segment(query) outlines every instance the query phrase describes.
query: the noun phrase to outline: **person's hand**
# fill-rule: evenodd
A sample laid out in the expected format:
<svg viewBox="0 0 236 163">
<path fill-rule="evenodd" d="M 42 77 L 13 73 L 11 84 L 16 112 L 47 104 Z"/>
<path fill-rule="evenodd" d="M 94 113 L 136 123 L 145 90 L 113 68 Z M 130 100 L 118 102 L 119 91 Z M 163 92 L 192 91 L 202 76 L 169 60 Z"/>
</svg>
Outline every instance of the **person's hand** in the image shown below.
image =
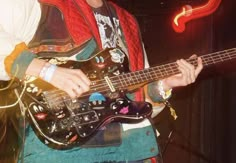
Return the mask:
<svg viewBox="0 0 236 163">
<path fill-rule="evenodd" d="M 81 70 L 77 69 L 71 69 L 59 67 L 57 67 L 50 82 L 51 84 L 60 89 L 66 92 L 72 99 L 77 97 L 81 96 L 82 93 L 89 91 L 89 87 L 91 83 L 91 82 L 88 78 Z"/>
<path fill-rule="evenodd" d="M 197 59 L 198 64 L 196 68 L 191 64 L 187 62 L 187 61 L 183 59 L 177 60 L 177 62 L 178 68 L 181 73 L 176 75 L 171 76 L 167 78 L 163 79 L 163 86 L 164 90 L 168 90 L 174 88 L 174 87 L 185 86 L 195 82 L 196 79 L 201 71 L 203 67 L 202 60 L 199 56 Z M 197 56 L 193 56 L 191 58 L 195 57 Z"/>
<path fill-rule="evenodd" d="M 77 69 L 72 69 L 59 67 L 55 67 L 48 72 L 48 70 L 50 66 L 50 64 L 43 60 L 36 58 L 30 63 L 30 64 L 27 69 L 25 74 L 37 77 L 39 77 L 44 80 L 63 91 L 65 91 L 71 98 L 75 98 L 81 96 L 81 94 L 88 91 L 90 86 L 91 82 L 88 78 L 81 70 Z"/>
</svg>

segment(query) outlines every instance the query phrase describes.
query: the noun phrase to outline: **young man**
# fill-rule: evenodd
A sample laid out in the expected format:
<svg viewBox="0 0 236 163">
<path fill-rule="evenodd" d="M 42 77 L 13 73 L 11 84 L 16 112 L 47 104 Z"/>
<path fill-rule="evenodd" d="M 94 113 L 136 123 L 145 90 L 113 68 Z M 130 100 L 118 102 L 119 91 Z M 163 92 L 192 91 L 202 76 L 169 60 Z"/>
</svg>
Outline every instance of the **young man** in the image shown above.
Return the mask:
<svg viewBox="0 0 236 163">
<path fill-rule="evenodd" d="M 147 57 L 143 48 L 142 42 L 138 25 L 133 16 L 126 11 L 110 1 L 96 0 L 11 0 L 5 2 L 0 2 L 0 60 L 2 64 L 0 66 L 0 80 L 8 80 L 14 77 L 22 79 L 27 75 L 36 77 L 67 93 L 71 99 L 76 99 L 91 89 L 94 83 L 90 81 L 96 75 L 96 69 L 87 75 L 87 72 L 92 68 L 88 66 L 88 70 L 84 67 L 73 69 L 66 67 L 57 66 L 44 60 L 37 57 L 58 57 L 52 61 L 60 64 L 63 60 L 57 59 L 59 58 L 82 61 L 95 60 L 95 65 L 100 68 L 106 65 L 103 57 L 93 56 L 100 51 L 107 48 L 120 48 L 125 53 L 116 53 L 110 58 L 115 63 L 123 63 L 124 58 L 128 57 L 130 71 L 137 71 L 148 67 Z M 143 162 L 146 160 L 157 161 L 160 154 L 156 140 L 156 136 L 151 124 L 147 118 L 139 122 L 132 124 L 117 122 L 108 124 L 104 127 L 81 146 L 75 146 L 74 148 L 65 150 L 57 150 L 48 146 L 46 140 L 43 144 L 33 131 L 30 125 L 26 125 L 26 131 L 23 148 L 18 161 L 31 162 L 53 162 L 57 163 L 62 162 L 90 163 L 97 162 Z M 157 102 L 162 102 L 170 97 L 171 89 L 175 87 L 188 85 L 195 81 L 202 68 L 202 63 L 200 58 L 198 58 L 198 65 L 196 68 L 182 59 L 177 61 L 178 68 L 181 73 L 158 81 L 153 82 L 133 93 L 128 95 L 132 100 L 142 101 L 146 100 L 152 103 L 154 107 L 163 107 L 163 105 L 157 105 Z M 94 94 L 89 97 L 91 104 L 97 100 L 106 101 L 107 97 L 99 92 L 95 93 L 96 99 L 93 102 Z M 105 69 L 108 73 L 114 68 L 113 75 L 120 75 L 122 72 L 114 66 L 110 65 Z M 109 83 L 109 78 L 105 80 Z"/>
</svg>

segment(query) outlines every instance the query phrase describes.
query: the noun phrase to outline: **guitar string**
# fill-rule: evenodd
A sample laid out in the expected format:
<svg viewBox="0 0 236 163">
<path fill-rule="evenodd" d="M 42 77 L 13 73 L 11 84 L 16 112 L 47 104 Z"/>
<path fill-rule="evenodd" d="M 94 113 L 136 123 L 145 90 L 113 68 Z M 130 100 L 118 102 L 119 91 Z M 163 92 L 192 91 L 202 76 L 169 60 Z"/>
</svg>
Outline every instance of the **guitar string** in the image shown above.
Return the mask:
<svg viewBox="0 0 236 163">
<path fill-rule="evenodd" d="M 176 66 L 176 63 L 170 63 L 168 64 L 156 67 L 149 68 L 152 69 L 157 69 L 161 67 L 164 67 L 163 71 L 164 70 L 165 70 L 169 68 L 172 70 L 173 70 L 172 68 L 173 66 L 170 66 L 174 64 L 174 67 Z M 218 62 L 216 58 L 215 60 L 216 57 L 220 57 L 218 56 L 212 56 L 215 58 L 211 58 L 210 61 L 212 61 L 212 63 L 215 63 L 223 61 L 221 60 L 226 58 L 228 60 L 230 59 L 232 59 L 226 56 L 225 57 L 225 58 L 218 58 Z M 96 88 L 99 88 L 100 85 L 104 86 L 102 85 L 104 85 L 104 81 L 106 80 L 102 79 L 101 80 L 93 81 L 96 83 L 103 82 L 100 84 L 96 84 Z M 132 78 L 132 74 L 138 75 L 134 73 L 138 73 L 140 71 L 134 71 L 136 72 L 131 72 L 127 74 L 123 74 L 118 77 L 127 76 L 131 76 Z M 116 78 L 118 76 L 113 76 L 109 78 L 112 80 L 112 78 Z M 203 62 L 206 61 L 208 61 L 206 60 L 210 58 L 208 58 L 204 58 Z M 144 71 L 146 70 L 141 70 L 141 72 Z M 105 85 L 107 86 L 106 82 Z M 211 60 L 214 59 L 214 61 Z M 54 90 L 50 91 L 53 92 L 53 91 Z M 120 80 L 122 79 L 117 79 Z M 233 53 L 232 51 L 231 53 Z M 167 71 L 169 71 L 168 69 Z M 152 73 L 151 71 L 150 73 Z M 55 91 L 57 91 L 56 89 Z M 207 63 L 206 64 L 207 66 Z M 168 66 L 170 67 L 167 67 Z"/>
<path fill-rule="evenodd" d="M 69 98 L 65 99 L 67 98 L 63 99 L 63 101 L 61 101 L 61 99 L 62 98 L 56 98 L 59 100 L 60 100 L 60 101 L 59 101 L 54 100 L 54 103 L 50 103 L 53 104 L 57 104 L 65 102 L 69 100 L 71 101 L 71 100 L 70 96 Z M 102 92 L 107 90 L 104 90 L 100 92 Z M 66 94 L 66 93 L 65 92 L 65 94 Z"/>
<path fill-rule="evenodd" d="M 57 94 L 57 96 L 55 99 L 54 97 L 53 100 L 50 104 L 57 105 L 57 104 L 61 104 L 65 102 L 70 101 L 71 103 L 72 100 L 67 94 L 63 92 L 64 93 Z M 97 90 L 101 93 L 108 91 L 110 90 L 108 89 L 102 89 L 101 91 Z M 81 97 L 80 98 L 90 95 L 91 94 L 87 94 Z M 58 96 L 61 95 L 59 94 L 64 95 L 64 97 L 62 100 L 62 96 Z M 52 99 L 52 98 L 48 98 L 48 101 L 52 100 Z"/>
<path fill-rule="evenodd" d="M 207 57 L 203 56 L 203 62 L 207 62 L 206 63 L 205 65 L 210 64 L 221 62 L 225 60 L 229 60 L 234 58 L 235 57 L 234 51 L 226 54 L 230 54 L 230 53 L 234 54 L 233 56 L 230 56 L 230 59 L 228 56 L 220 57 L 219 59 L 219 56 L 211 56 L 211 58 L 205 58 Z M 98 80 L 97 82 L 104 82 L 100 84 L 99 87 L 96 85 L 96 92 L 105 92 L 110 90 L 105 88 L 109 87 L 107 85 L 107 84 L 104 79 L 102 80 Z M 169 65 L 169 67 L 165 69 L 167 73 L 174 73 L 172 74 L 179 72 L 178 68 L 177 70 L 176 68 L 176 64 L 174 63 L 168 63 L 170 64 L 162 65 L 164 66 L 162 67 Z M 120 76 L 114 76 L 110 78 L 110 79 L 114 85 L 119 84 L 120 84 L 121 81 Z M 57 96 L 59 95 L 66 94 L 66 93 L 60 90 L 53 90 L 54 91 L 50 92 L 51 95 L 52 93 L 51 98 L 54 98 L 53 95 Z M 153 74 L 158 76 L 158 75 L 163 76 L 163 73 L 157 75 L 158 74 L 156 72 L 152 72 L 152 70 L 150 70 L 149 74 L 151 75 Z M 130 75 L 122 74 L 122 76 L 126 76 L 125 75 L 130 77 L 131 76 L 132 78 L 132 74 L 137 74 L 138 71 L 134 72 L 131 72 Z M 147 77 L 145 74 L 138 74 L 140 78 L 141 79 Z M 157 69 L 162 66 L 158 66 L 160 67 L 154 67 L 151 69 Z M 172 67 L 170 66 L 174 64 L 175 69 L 171 69 L 173 66 Z M 67 99 L 67 98 L 62 99 L 65 100 L 71 100 L 71 98 Z M 88 95 L 83 95 L 79 97 L 87 96 Z M 170 68 L 171 70 L 166 70 Z M 102 89 L 101 90 L 101 91 L 98 90 Z M 57 101 L 54 102 L 57 103 Z M 116 80 L 111 80 L 114 79 Z M 217 53 L 219 53 L 218 51 Z M 143 72 L 142 70 L 141 72 Z M 207 60 L 208 59 L 210 60 Z M 119 79 L 116 79 L 117 78 Z"/>
<path fill-rule="evenodd" d="M 104 83 L 100 88 L 95 91 L 100 92 L 105 92 L 110 90 L 108 89 L 104 89 L 104 87 L 107 88 L 107 83 Z M 223 58 L 223 60 L 226 58 L 229 60 L 228 57 L 223 57 L 224 58 L 220 57 L 222 58 L 217 60 L 216 58 L 213 62 L 210 58 L 210 62 L 212 62 L 209 64 L 221 62 Z M 53 91 L 55 92 L 51 94 L 58 96 L 57 95 L 67 94 L 66 93 L 60 90 L 56 91 Z M 179 72 L 177 68 L 177 70 L 175 69 L 176 70 L 170 69 L 172 70 L 170 71 L 174 73 Z M 64 100 L 71 100 L 71 98 L 68 99 L 64 98 Z M 114 83 L 116 82 L 114 81 L 113 80 L 114 84 L 119 84 L 119 82 L 118 83 Z M 143 77 L 141 73 L 141 75 L 139 74 L 141 78 Z M 214 55 L 213 59 L 217 57 L 219 56 L 217 56 L 215 57 Z M 231 59 L 235 58 L 233 57 L 235 56 L 230 56 L 234 58 L 229 58 Z M 168 73 L 169 71 L 170 70 L 165 71 Z M 145 73 L 144 75 L 143 73 L 144 77 L 146 77 Z M 150 72 L 150 76 L 151 74 L 152 73 L 154 72 Z M 118 76 L 113 76 L 116 77 L 120 77 Z M 61 93 L 56 93 L 56 92 L 60 92 Z M 206 60 L 202 60 L 205 61 L 206 63 Z M 156 73 L 153 74 L 156 75 Z M 101 91 L 98 90 L 101 89 Z M 57 102 L 56 100 L 55 104 Z M 174 63 L 169 63 L 172 64 Z M 119 80 L 120 82 L 120 79 L 118 79 Z M 86 96 L 88 95 L 83 95 Z M 83 97 L 82 95 L 81 97 Z"/>
<path fill-rule="evenodd" d="M 145 78 L 146 76 L 146 74 L 140 74 L 137 70 L 136 72 L 131 72 L 127 74 L 123 74 L 119 76 L 114 76 L 109 78 L 112 80 L 113 80 L 113 84 L 117 84 L 115 80 L 112 79 L 114 78 L 118 78 L 119 81 L 124 80 L 131 77 L 132 78 L 133 76 L 131 75 L 137 75 L 138 72 L 141 79 L 143 77 L 142 75 L 144 75 Z M 176 63 L 170 63 L 162 66 L 150 68 L 149 74 L 154 73 L 155 76 L 156 72 L 152 72 L 151 68 L 152 69 L 159 69 L 160 67 L 164 67 L 163 71 L 164 69 L 169 75 L 170 71 L 173 71 L 174 74 L 175 72 L 173 69 L 173 67 L 176 67 Z M 94 81 L 94 82 L 96 85 L 95 89 L 96 88 L 101 88 L 102 88 L 102 90 L 105 85 L 107 88 L 107 84 L 104 79 L 102 79 L 100 80 Z M 220 62 L 225 59 L 229 60 L 227 56 L 226 55 L 223 59 L 222 57 L 217 59 L 215 58 L 219 56 L 213 57 L 214 61 L 212 61 L 212 59 L 209 60 L 213 62 L 209 64 L 216 63 Z M 59 92 L 61 91 L 56 89 L 51 91 L 49 92 L 51 93 Z M 161 74 L 166 74 L 161 71 L 163 70 L 160 70 L 160 74 L 157 75 L 162 76 L 164 76 Z M 210 62 L 206 60 L 210 58 L 206 58 L 202 61 L 205 62 Z M 120 79 L 123 77 L 124 77 L 124 79 Z M 140 72 L 146 71 L 144 70 Z M 204 64 L 207 65 L 207 64 L 208 63 Z M 90 88 L 93 89 L 93 87 Z M 99 83 L 101 84 L 96 84 Z M 170 67 L 167 67 L 168 66 Z M 170 69 L 172 70 L 169 70 Z"/>
<path fill-rule="evenodd" d="M 169 74 L 169 70 L 166 69 L 171 69 L 172 72 L 173 70 L 173 64 L 174 64 L 174 68 L 176 65 L 176 63 L 175 63 L 171 63 L 161 66 L 149 68 L 152 69 L 157 69 L 161 67 L 164 67 L 163 71 L 164 70 L 166 70 Z M 113 78 L 121 77 L 125 76 L 132 77 L 132 74 L 137 75 L 137 74 L 135 74 L 140 72 L 138 71 L 134 72 L 131 72 L 127 74 L 123 74 L 119 76 L 114 76 L 110 77 L 111 81 Z M 209 60 L 213 62 L 211 63 L 215 63 L 220 62 L 225 59 L 226 59 L 230 58 L 226 56 L 223 58 L 221 56 L 220 60 L 219 57 L 218 60 L 214 58 L 218 57 L 219 56 L 212 56 L 215 57 Z M 96 88 L 99 88 L 100 85 L 104 86 L 104 82 L 106 80 L 102 79 L 101 80 L 93 81 L 96 83 L 103 82 L 100 84 L 96 84 Z M 206 62 L 210 62 L 206 60 L 210 58 L 204 58 L 203 62 L 205 61 Z M 58 90 L 53 90 L 50 92 L 54 93 Z M 117 80 L 123 80 L 125 79 L 120 79 L 120 78 Z M 150 71 L 152 70 L 150 70 L 149 74 L 150 73 L 154 73 Z M 141 72 L 144 71 L 146 70 L 141 70 Z M 107 85 L 107 83 L 105 83 L 106 87 Z M 211 60 L 214 59 L 214 61 Z M 141 75 L 143 74 L 138 74 L 140 75 Z M 207 63 L 206 64 L 207 66 Z M 167 67 L 168 66 L 170 67 Z"/>
<path fill-rule="evenodd" d="M 214 60 L 213 63 L 217 62 L 221 62 L 222 61 L 222 57 L 221 59 L 217 61 L 218 60 Z M 103 87 L 100 87 L 102 89 L 103 89 L 105 85 L 107 88 L 107 84 L 106 83 L 101 86 Z M 141 78 L 143 77 L 142 74 L 139 74 Z M 175 72 L 175 70 L 174 72 L 172 68 L 171 70 L 174 74 Z M 115 80 L 113 83 L 115 84 L 119 84 L 120 83 L 115 83 Z M 151 76 L 153 72 L 149 72 L 150 74 Z M 169 70 L 165 71 L 168 73 L 169 73 Z M 98 89 L 99 91 L 99 87 L 96 87 L 98 88 L 97 91 Z M 156 75 L 156 73 L 153 74 Z M 146 77 L 146 75 L 143 76 Z M 118 80 L 120 80 L 119 78 Z M 223 57 L 223 59 L 224 59 L 224 58 Z M 132 77 L 132 76 L 131 75 L 131 77 Z M 54 93 L 55 93 L 55 92 L 54 91 Z"/>
</svg>

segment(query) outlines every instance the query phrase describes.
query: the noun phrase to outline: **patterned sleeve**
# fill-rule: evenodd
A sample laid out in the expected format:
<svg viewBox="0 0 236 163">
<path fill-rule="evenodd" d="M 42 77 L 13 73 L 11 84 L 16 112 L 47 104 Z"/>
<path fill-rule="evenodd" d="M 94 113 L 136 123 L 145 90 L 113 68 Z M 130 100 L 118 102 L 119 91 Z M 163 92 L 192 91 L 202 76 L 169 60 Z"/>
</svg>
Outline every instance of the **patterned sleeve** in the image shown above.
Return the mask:
<svg viewBox="0 0 236 163">
<path fill-rule="evenodd" d="M 5 1 L 0 1 L 0 80 L 10 80 L 10 70 L 16 59 L 19 61 L 25 60 L 25 58 L 21 56 L 22 52 L 27 49 L 27 45 L 31 39 L 32 39 L 37 28 L 41 13 L 40 5 L 37 0 L 9 0 Z M 26 56 L 24 51 L 23 56 Z M 29 63 L 25 63 L 26 65 Z"/>
</svg>

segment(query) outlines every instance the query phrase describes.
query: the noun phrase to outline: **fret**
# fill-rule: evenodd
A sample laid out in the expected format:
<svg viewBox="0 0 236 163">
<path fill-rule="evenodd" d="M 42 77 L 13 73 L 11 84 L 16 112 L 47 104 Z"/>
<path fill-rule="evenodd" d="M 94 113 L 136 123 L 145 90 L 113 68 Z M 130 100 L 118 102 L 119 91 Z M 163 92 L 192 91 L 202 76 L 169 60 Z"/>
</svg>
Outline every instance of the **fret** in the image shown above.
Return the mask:
<svg viewBox="0 0 236 163">
<path fill-rule="evenodd" d="M 218 56 L 220 59 L 222 63 L 224 60 L 224 58 L 227 53 L 226 54 L 224 50 L 222 53 L 218 53 Z"/>
<path fill-rule="evenodd" d="M 136 77 L 135 72 L 130 73 L 130 75 L 129 75 L 129 80 L 132 80 L 133 83 L 132 85 L 134 85 L 138 83 L 137 77 Z M 131 82 L 131 81 L 130 82 Z"/>
<path fill-rule="evenodd" d="M 204 59 L 202 56 L 202 61 L 203 65 L 207 65 L 207 61 L 205 57 Z"/>
<path fill-rule="evenodd" d="M 204 57 L 202 57 L 203 63 L 205 65 L 213 64 L 212 63 L 212 59 L 208 56 Z"/>
<path fill-rule="evenodd" d="M 220 57 L 219 56 L 215 56 L 214 59 L 214 63 L 218 63 L 221 62 Z"/>
<path fill-rule="evenodd" d="M 225 60 L 231 60 L 232 59 L 228 52 L 226 51 L 228 50 L 224 50 L 225 54 L 223 55 L 227 58 L 229 58 Z"/>
<path fill-rule="evenodd" d="M 126 74 L 124 74 L 122 75 L 124 86 L 125 84 L 125 87 L 129 86 L 126 79 Z"/>
<path fill-rule="evenodd" d="M 162 66 L 158 66 L 159 70 L 159 71 L 161 74 L 162 79 L 165 75 L 165 72 L 163 71 Z"/>
<path fill-rule="evenodd" d="M 229 51 L 225 50 L 226 54 L 227 57 L 231 60 L 232 59 L 230 53 L 232 50 L 227 50 Z"/>
<path fill-rule="evenodd" d="M 166 68 L 165 69 L 167 73 L 166 72 L 167 76 L 170 76 L 172 73 L 172 67 L 171 69 L 170 64 L 166 64 Z"/>
<path fill-rule="evenodd" d="M 169 75 L 168 76 L 172 75 L 176 73 L 177 72 L 173 71 L 177 69 L 177 65 L 174 63 L 170 63 L 166 65 L 168 66 L 167 67 L 169 74 L 168 72 Z"/>
<path fill-rule="evenodd" d="M 126 87 L 129 86 L 126 79 L 126 74 L 122 74 L 123 79 L 124 83 L 124 84 Z"/>
<path fill-rule="evenodd" d="M 123 88 L 122 89 L 126 87 L 124 85 L 121 78 L 124 76 L 121 75 L 119 75 L 117 76 L 120 84 L 119 83 L 117 87 L 119 88 Z M 121 85 L 120 87 L 118 86 Z"/>
<path fill-rule="evenodd" d="M 164 76 L 163 71 L 159 68 L 161 67 L 157 67 L 158 70 L 160 74 L 160 77 L 163 78 Z"/>
<path fill-rule="evenodd" d="M 147 82 L 150 78 L 151 81 L 152 77 L 149 73 L 149 70 L 148 69 L 144 69 L 143 72 L 143 73 L 145 77 Z"/>
<path fill-rule="evenodd" d="M 147 76 L 146 76 L 144 71 L 146 70 L 144 70 L 139 72 L 140 76 L 141 76 L 140 81 L 144 80 L 148 80 Z"/>
<path fill-rule="evenodd" d="M 138 74 L 137 76 L 138 72 L 134 72 L 130 74 L 134 75 L 132 77 L 136 84 L 138 84 L 139 83 L 141 79 L 139 79 L 139 75 Z"/>
<path fill-rule="evenodd" d="M 155 68 L 150 68 L 150 73 L 152 76 L 153 80 L 157 79 L 158 77 L 156 71 L 155 73 Z"/>
<path fill-rule="evenodd" d="M 165 77 L 167 74 L 165 67 L 165 65 L 162 65 L 160 66 L 163 73 L 163 77 Z"/>
<path fill-rule="evenodd" d="M 144 69 L 143 72 L 144 75 L 147 81 L 148 80 L 150 79 L 151 81 L 151 78 L 149 74 L 147 69 Z"/>
<path fill-rule="evenodd" d="M 171 75 L 174 74 L 175 74 L 175 72 L 173 66 L 170 66 L 173 64 L 168 64 L 168 66 L 171 72 L 170 71 Z M 174 64 L 175 66 L 175 63 Z M 176 65 L 176 67 L 177 67 L 177 66 Z"/>
<path fill-rule="evenodd" d="M 218 62 L 223 62 L 224 61 L 224 57 L 227 53 L 226 54 L 223 50 L 223 52 L 218 52 L 217 55 L 218 53 L 217 57 L 221 60 Z"/>
<path fill-rule="evenodd" d="M 159 73 L 155 71 L 155 68 L 151 68 L 150 71 L 151 75 L 152 73 L 153 80 L 155 80 L 159 78 L 160 77 L 156 74 Z"/>
<path fill-rule="evenodd" d="M 128 74 L 125 74 L 126 81 L 128 85 L 128 86 L 132 84 L 132 82 L 131 84 L 132 78 L 130 77 L 130 73 L 126 73 Z"/>
<path fill-rule="evenodd" d="M 168 74 L 166 67 L 165 69 L 165 65 L 162 65 L 164 72 L 164 76 L 165 74 L 164 78 L 165 77 L 168 76 L 169 72 Z"/>
<path fill-rule="evenodd" d="M 136 84 L 132 78 L 131 74 L 133 73 L 128 73 L 127 75 L 128 77 L 129 85 L 133 85 Z"/>
<path fill-rule="evenodd" d="M 236 49 L 234 48 L 232 49 L 225 50 L 218 52 L 213 53 L 203 56 L 201 56 L 203 60 L 203 64 L 205 65 L 209 65 L 225 61 L 230 60 L 234 58 L 235 58 Z"/>
<path fill-rule="evenodd" d="M 137 73 L 138 75 L 138 72 L 134 72 L 133 75 L 134 78 L 137 84 L 138 84 L 141 79 L 139 79 Z"/>
<path fill-rule="evenodd" d="M 147 70 L 147 71 L 147 72 L 150 77 L 151 81 L 152 80 L 156 79 L 154 78 L 154 74 L 152 73 L 153 72 L 148 69 Z"/>
<path fill-rule="evenodd" d="M 159 74 L 160 74 L 159 77 L 162 78 L 164 77 L 164 73 L 163 72 L 160 68 L 161 67 L 157 67 Z"/>
<path fill-rule="evenodd" d="M 210 55 L 210 58 L 212 61 L 214 65 L 216 63 L 212 55 Z"/>
</svg>

